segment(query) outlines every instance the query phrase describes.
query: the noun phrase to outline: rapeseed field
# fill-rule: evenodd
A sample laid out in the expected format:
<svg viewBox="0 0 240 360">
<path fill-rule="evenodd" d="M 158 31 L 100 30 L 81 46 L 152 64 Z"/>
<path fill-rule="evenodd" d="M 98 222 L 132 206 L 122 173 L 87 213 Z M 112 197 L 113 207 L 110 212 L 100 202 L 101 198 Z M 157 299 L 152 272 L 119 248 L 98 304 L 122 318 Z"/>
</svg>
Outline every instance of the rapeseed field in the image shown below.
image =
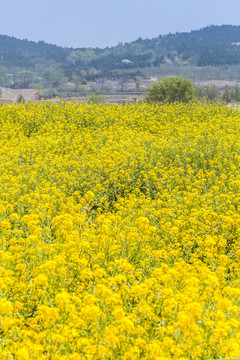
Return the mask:
<svg viewBox="0 0 240 360">
<path fill-rule="evenodd" d="M 146 104 L 106 105 L 83 105 L 64 101 L 59 104 L 45 103 L 30 103 L 14 105 L 0 105 L 0 360 L 35 360 L 121 359 L 125 360 L 210 359 L 240 359 L 240 112 L 220 105 L 194 104 L 180 104 L 159 106 Z"/>
</svg>

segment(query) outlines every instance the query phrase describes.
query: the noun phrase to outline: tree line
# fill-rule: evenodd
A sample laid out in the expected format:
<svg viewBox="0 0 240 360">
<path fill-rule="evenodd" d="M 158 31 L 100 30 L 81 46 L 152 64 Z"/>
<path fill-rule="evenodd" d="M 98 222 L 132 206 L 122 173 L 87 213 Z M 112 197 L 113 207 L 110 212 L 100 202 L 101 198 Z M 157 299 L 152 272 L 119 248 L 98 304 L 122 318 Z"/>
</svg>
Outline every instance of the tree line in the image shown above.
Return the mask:
<svg viewBox="0 0 240 360">
<path fill-rule="evenodd" d="M 82 79 L 91 80 L 103 77 L 118 77 L 125 73 L 130 74 L 138 72 L 142 69 L 147 69 L 156 68 L 164 64 L 172 64 L 177 66 L 196 65 L 200 67 L 209 66 L 234 65 L 240 64 L 240 26 L 224 25 L 222 26 L 211 26 L 198 30 L 187 33 L 179 33 L 163 35 L 150 39 L 145 39 L 139 38 L 136 40 L 125 44 L 120 43 L 116 46 L 102 49 L 96 48 L 63 48 L 57 45 L 47 44 L 43 41 L 35 42 L 26 40 L 19 40 L 15 38 L 4 35 L 0 35 L 0 74 L 10 75 L 20 71 L 21 72 L 25 71 L 31 73 L 33 77 L 38 77 L 39 82 L 47 80 L 46 68 L 54 72 L 61 72 L 62 76 L 70 80 L 75 77 Z"/>
<path fill-rule="evenodd" d="M 240 87 L 236 83 L 235 87 L 229 87 L 227 86 L 220 90 L 213 84 L 207 85 L 206 87 L 202 86 L 197 86 L 192 83 L 189 79 L 185 79 L 180 77 L 166 77 L 156 82 L 155 82 L 149 87 L 146 98 L 146 101 L 156 103 L 188 102 L 195 99 L 213 101 L 222 101 L 227 104 L 233 102 L 240 102 Z"/>
</svg>

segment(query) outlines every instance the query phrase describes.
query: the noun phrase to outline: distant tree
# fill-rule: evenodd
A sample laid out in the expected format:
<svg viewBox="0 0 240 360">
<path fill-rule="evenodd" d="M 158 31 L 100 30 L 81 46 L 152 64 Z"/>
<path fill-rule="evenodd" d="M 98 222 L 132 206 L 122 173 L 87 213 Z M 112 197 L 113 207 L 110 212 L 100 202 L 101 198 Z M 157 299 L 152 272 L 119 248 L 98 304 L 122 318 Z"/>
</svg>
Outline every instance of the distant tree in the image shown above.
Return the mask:
<svg viewBox="0 0 240 360">
<path fill-rule="evenodd" d="M 219 99 L 220 95 L 220 93 L 218 89 L 215 84 L 211 84 L 206 87 L 206 99 L 207 97 L 210 101 L 214 101 L 218 99 Z"/>
<path fill-rule="evenodd" d="M 87 92 L 86 88 L 83 86 L 78 84 L 75 88 L 74 91 L 75 92 L 79 94 L 81 96 L 86 96 Z"/>
<path fill-rule="evenodd" d="M 236 85 L 234 88 L 234 95 L 233 96 L 235 101 L 239 102 L 240 100 L 240 89 L 239 85 Z"/>
<path fill-rule="evenodd" d="M 33 78 L 33 73 L 29 71 L 19 71 L 14 73 L 12 78 L 13 82 L 13 83 L 11 86 L 11 88 L 28 88 L 30 83 L 32 82 Z"/>
<path fill-rule="evenodd" d="M 205 86 L 197 85 L 195 87 L 195 94 L 197 98 L 201 100 L 202 99 L 206 97 L 206 89 L 203 87 Z"/>
<path fill-rule="evenodd" d="M 50 99 L 55 98 L 59 96 L 59 92 L 54 88 L 49 88 L 51 89 L 43 89 L 38 91 L 38 95 L 39 99 Z"/>
<path fill-rule="evenodd" d="M 30 89 L 37 89 L 35 90 L 42 91 L 43 89 L 43 84 L 41 83 L 30 83 L 29 86 Z"/>
<path fill-rule="evenodd" d="M 85 78 L 81 78 L 80 80 L 80 84 L 85 85 L 87 85 L 87 80 Z"/>
<path fill-rule="evenodd" d="M 51 67 L 50 67 L 45 70 L 44 70 L 42 75 L 45 82 L 47 88 L 51 88 L 59 86 L 61 83 L 65 82 L 64 74 L 62 70 L 57 68 Z"/>
<path fill-rule="evenodd" d="M 142 78 L 140 76 L 136 76 L 135 78 L 136 90 L 140 90 L 140 86 L 142 82 Z"/>
<path fill-rule="evenodd" d="M 121 91 L 124 91 L 125 84 L 126 84 L 128 80 L 126 76 L 125 76 L 121 78 L 119 82 L 119 83 L 121 87 Z"/>
<path fill-rule="evenodd" d="M 150 86 L 147 94 L 146 101 L 155 103 L 160 102 L 166 103 L 169 102 L 171 103 L 176 102 L 188 102 L 194 98 L 195 88 L 193 84 L 190 80 L 179 77 L 166 77 L 151 85 Z"/>
<path fill-rule="evenodd" d="M 58 97 L 59 96 L 59 92 L 55 89 L 53 88 L 51 88 L 47 90 L 47 98 L 51 99 L 52 98 Z"/>
<path fill-rule="evenodd" d="M 232 101 L 234 97 L 234 89 L 229 87 L 225 87 L 223 91 L 222 98 L 222 100 L 226 102 L 227 103 L 233 102 Z"/>
<path fill-rule="evenodd" d="M 25 103 L 25 100 L 22 94 L 19 94 L 17 98 L 17 102 L 18 104 L 21 103 Z"/>
<path fill-rule="evenodd" d="M 88 103 L 98 104 L 103 103 L 105 102 L 104 98 L 100 95 L 96 94 L 91 94 L 88 98 Z"/>
</svg>

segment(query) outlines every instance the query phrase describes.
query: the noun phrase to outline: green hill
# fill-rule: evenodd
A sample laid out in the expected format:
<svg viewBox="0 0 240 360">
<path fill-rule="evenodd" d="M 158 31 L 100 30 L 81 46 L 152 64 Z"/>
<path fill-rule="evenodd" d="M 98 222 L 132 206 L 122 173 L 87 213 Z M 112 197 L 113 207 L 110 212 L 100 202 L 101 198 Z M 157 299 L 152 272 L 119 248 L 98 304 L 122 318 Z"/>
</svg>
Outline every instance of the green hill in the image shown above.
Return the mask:
<svg viewBox="0 0 240 360">
<path fill-rule="evenodd" d="M 25 40 L 19 40 L 15 38 L 4 35 L 0 35 L 0 78 L 2 82 L 9 78 L 18 72 L 18 77 L 20 72 L 21 76 L 29 76 L 28 82 L 34 82 L 48 79 L 49 83 L 55 86 L 55 78 L 64 77 L 70 80 L 75 77 L 79 78 L 94 79 L 98 77 L 112 77 L 126 72 L 129 74 L 137 74 L 141 69 L 156 68 L 164 64 L 183 66 L 189 65 L 201 67 L 207 66 L 240 65 L 240 26 L 223 25 L 221 26 L 211 26 L 198 30 L 192 31 L 188 33 L 179 33 L 163 35 L 150 39 L 142 39 L 140 38 L 135 41 L 123 44 L 121 43 L 114 47 L 102 49 L 96 48 L 83 48 L 79 49 L 67 48 L 63 48 L 59 46 L 48 44 L 42 41 L 36 42 Z M 55 71 L 55 76 L 50 77 Z"/>
</svg>

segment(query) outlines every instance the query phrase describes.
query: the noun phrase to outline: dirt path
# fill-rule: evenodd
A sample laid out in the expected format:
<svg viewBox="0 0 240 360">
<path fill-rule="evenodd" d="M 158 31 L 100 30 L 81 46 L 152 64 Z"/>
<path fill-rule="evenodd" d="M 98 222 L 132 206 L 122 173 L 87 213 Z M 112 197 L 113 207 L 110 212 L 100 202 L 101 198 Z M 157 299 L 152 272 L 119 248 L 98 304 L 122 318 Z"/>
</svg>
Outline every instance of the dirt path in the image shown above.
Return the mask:
<svg viewBox="0 0 240 360">
<path fill-rule="evenodd" d="M 16 102 L 19 95 L 22 95 L 23 97 L 26 101 L 31 100 L 33 101 L 38 99 L 38 92 L 34 89 L 14 89 L 2 88 L 2 94 L 0 97 L 0 101 L 12 102 Z"/>
</svg>

